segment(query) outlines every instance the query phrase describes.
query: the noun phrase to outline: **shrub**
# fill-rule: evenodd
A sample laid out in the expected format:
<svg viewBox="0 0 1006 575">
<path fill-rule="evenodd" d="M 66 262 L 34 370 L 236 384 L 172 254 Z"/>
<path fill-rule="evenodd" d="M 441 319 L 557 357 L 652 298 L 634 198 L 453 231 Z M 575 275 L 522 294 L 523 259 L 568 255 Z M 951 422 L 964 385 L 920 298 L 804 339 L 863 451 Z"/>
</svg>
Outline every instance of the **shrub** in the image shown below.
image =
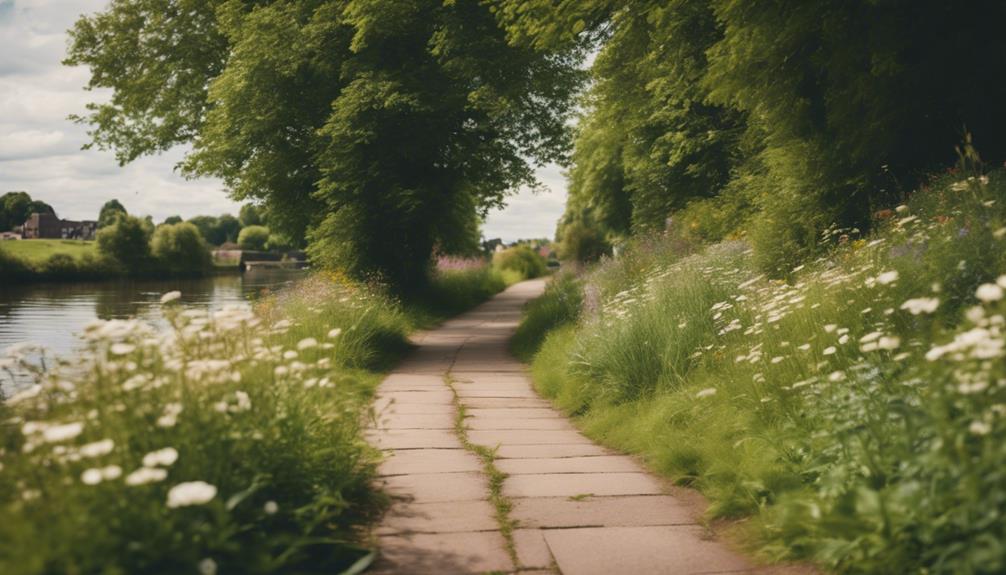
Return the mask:
<svg viewBox="0 0 1006 575">
<path fill-rule="evenodd" d="M 208 248 L 198 229 L 192 223 L 183 223 L 161 225 L 155 230 L 151 243 L 151 254 L 157 261 L 159 267 L 172 275 L 190 275 L 203 273 L 212 267 L 212 259 Z"/>
<path fill-rule="evenodd" d="M 243 250 L 260 251 L 265 249 L 267 244 L 270 240 L 270 232 L 268 228 L 258 225 L 246 226 L 241 230 L 238 236 L 238 243 Z"/>
<path fill-rule="evenodd" d="M 511 271 L 519 274 L 522 279 L 526 279 L 538 277 L 547 273 L 546 261 L 535 251 L 528 246 L 519 245 L 494 254 L 493 261 L 493 266 L 503 271 Z"/>
<path fill-rule="evenodd" d="M 585 263 L 595 261 L 607 254 L 611 254 L 611 246 L 597 227 L 588 226 L 580 222 L 572 222 L 564 227 L 560 245 L 559 254 L 562 259 Z"/>
<path fill-rule="evenodd" d="M 151 261 L 150 242 L 150 233 L 144 221 L 137 217 L 121 214 L 114 218 L 112 222 L 99 230 L 97 236 L 98 248 L 101 253 L 114 259 L 132 273 L 147 271 L 150 267 Z"/>
<path fill-rule="evenodd" d="M 12 281 L 23 281 L 33 276 L 35 272 L 31 265 L 23 259 L 7 251 L 0 245 L 0 274 L 3 278 Z"/>
<path fill-rule="evenodd" d="M 41 265 L 41 271 L 48 279 L 67 278 L 77 276 L 80 272 L 80 268 L 77 261 L 73 256 L 63 253 L 54 253 Z"/>
<path fill-rule="evenodd" d="M 271 251 L 279 251 L 284 252 L 294 249 L 294 244 L 286 235 L 279 233 L 269 233 L 268 240 L 265 245 L 265 249 Z"/>
</svg>

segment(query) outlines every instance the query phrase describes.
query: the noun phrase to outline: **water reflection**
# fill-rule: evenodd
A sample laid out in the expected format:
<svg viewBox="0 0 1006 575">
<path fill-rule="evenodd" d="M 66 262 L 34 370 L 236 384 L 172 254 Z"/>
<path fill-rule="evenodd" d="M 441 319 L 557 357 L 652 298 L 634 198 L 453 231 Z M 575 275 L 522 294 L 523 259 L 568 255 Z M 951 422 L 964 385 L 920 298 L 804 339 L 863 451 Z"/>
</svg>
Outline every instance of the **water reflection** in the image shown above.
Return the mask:
<svg viewBox="0 0 1006 575">
<path fill-rule="evenodd" d="M 182 304 L 218 309 L 230 304 L 252 301 L 263 294 L 282 288 L 304 275 L 305 271 L 280 269 L 254 269 L 241 274 L 219 275 L 201 279 L 175 280 L 126 280 L 92 283 L 68 283 L 4 286 L 0 278 L 0 350 L 16 343 L 31 342 L 42 344 L 59 356 L 72 353 L 80 345 L 77 336 L 88 323 L 96 319 L 110 319 L 136 317 L 156 325 L 163 325 L 158 298 L 165 292 L 176 290 L 182 291 Z"/>
</svg>

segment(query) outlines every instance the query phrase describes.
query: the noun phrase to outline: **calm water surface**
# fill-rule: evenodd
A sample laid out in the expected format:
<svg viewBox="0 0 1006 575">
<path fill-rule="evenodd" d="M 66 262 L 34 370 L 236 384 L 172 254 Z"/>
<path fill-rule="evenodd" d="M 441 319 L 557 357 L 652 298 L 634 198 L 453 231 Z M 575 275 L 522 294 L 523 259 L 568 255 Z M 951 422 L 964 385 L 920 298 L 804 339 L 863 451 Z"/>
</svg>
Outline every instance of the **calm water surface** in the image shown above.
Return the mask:
<svg viewBox="0 0 1006 575">
<path fill-rule="evenodd" d="M 77 336 L 88 323 L 96 319 L 120 319 L 136 317 L 156 325 L 164 325 L 160 310 L 159 299 L 163 293 L 175 290 L 181 291 L 183 304 L 217 310 L 229 304 L 250 302 L 263 295 L 287 286 L 305 274 L 302 270 L 260 269 L 238 274 L 219 275 L 201 279 L 181 280 L 122 280 L 94 283 L 66 283 L 5 286 L 0 278 L 0 351 L 15 343 L 30 342 L 42 344 L 56 354 L 65 356 L 74 352 L 81 343 Z"/>
</svg>

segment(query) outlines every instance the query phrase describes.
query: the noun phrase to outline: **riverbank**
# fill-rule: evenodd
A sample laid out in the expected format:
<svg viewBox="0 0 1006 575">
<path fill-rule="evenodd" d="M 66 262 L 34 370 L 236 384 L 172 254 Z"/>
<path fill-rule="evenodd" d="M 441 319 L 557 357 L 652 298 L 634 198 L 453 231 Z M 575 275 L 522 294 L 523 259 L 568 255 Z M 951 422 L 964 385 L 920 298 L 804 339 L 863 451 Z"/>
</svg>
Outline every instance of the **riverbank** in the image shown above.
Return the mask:
<svg viewBox="0 0 1006 575">
<path fill-rule="evenodd" d="M 48 358 L 43 371 L 27 345 L 12 349 L 3 360 L 6 367 L 34 370 L 38 383 L 0 405 L 3 471 L 0 475 L 0 570 L 5 573 L 86 572 L 115 569 L 125 572 L 340 572 L 371 553 L 360 545 L 360 530 L 382 506 L 382 497 L 371 489 L 377 453 L 362 441 L 360 428 L 381 374 L 408 348 L 407 333 L 444 317 L 445 301 L 478 302 L 505 285 L 499 271 L 485 268 L 436 275 L 430 290 L 444 299 L 397 302 L 375 289 L 321 273 L 250 308 L 238 305 L 215 311 L 177 306 L 178 294 L 164 294 L 161 305 L 171 328 L 162 334 L 137 320 L 97 321 L 85 332 L 85 352 L 61 362 Z"/>
<path fill-rule="evenodd" d="M 996 573 L 1006 569 L 1001 543 L 1006 527 L 1006 498 L 1001 477 L 1006 442 L 1003 295 L 1006 284 L 1006 208 L 998 202 L 1006 188 L 1002 170 L 983 176 L 942 178 L 895 212 L 879 214 L 875 233 L 859 238 L 854 230 L 832 230 L 823 240 L 832 247 L 818 260 L 792 270 L 784 280 L 767 279 L 755 267 L 746 243 L 732 242 L 704 247 L 669 238 L 640 241 L 617 260 L 604 262 L 580 278 L 566 276 L 555 280 L 544 297 L 531 305 L 514 342 L 514 350 L 533 361 L 535 386 L 576 419 L 587 435 L 612 447 L 642 455 L 651 468 L 703 492 L 711 501 L 710 518 L 738 520 L 735 535 L 767 560 L 810 559 L 834 572 Z"/>
<path fill-rule="evenodd" d="M 4 279 L 4 285 L 43 283 L 89 282 L 127 279 L 198 278 L 216 274 L 239 273 L 243 271 L 241 261 L 214 260 L 211 266 L 198 270 L 178 271 L 154 266 L 149 269 L 129 270 L 112 259 L 100 253 L 95 242 L 72 240 L 19 240 L 0 243 L 0 274 Z"/>
</svg>

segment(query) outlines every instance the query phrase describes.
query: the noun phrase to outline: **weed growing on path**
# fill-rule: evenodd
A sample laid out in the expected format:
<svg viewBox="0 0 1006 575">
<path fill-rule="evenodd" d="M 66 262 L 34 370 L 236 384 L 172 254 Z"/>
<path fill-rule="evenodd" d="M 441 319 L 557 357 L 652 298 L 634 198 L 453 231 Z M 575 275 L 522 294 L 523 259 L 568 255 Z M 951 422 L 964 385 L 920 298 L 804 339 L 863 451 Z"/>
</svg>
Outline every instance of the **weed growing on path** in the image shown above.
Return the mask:
<svg viewBox="0 0 1006 575">
<path fill-rule="evenodd" d="M 514 565 L 519 565 L 513 534 L 517 522 L 509 517 L 513 505 L 503 493 L 503 484 L 508 475 L 495 467 L 496 449 L 472 444 L 468 437 L 465 421 L 467 416 L 466 409 L 455 389 L 453 380 L 448 373 L 444 378 L 446 384 L 451 390 L 454 396 L 454 403 L 456 410 L 455 431 L 465 449 L 479 457 L 483 465 L 483 470 L 489 481 L 489 501 L 494 506 L 495 518 L 506 544 L 506 549 Z"/>
</svg>

